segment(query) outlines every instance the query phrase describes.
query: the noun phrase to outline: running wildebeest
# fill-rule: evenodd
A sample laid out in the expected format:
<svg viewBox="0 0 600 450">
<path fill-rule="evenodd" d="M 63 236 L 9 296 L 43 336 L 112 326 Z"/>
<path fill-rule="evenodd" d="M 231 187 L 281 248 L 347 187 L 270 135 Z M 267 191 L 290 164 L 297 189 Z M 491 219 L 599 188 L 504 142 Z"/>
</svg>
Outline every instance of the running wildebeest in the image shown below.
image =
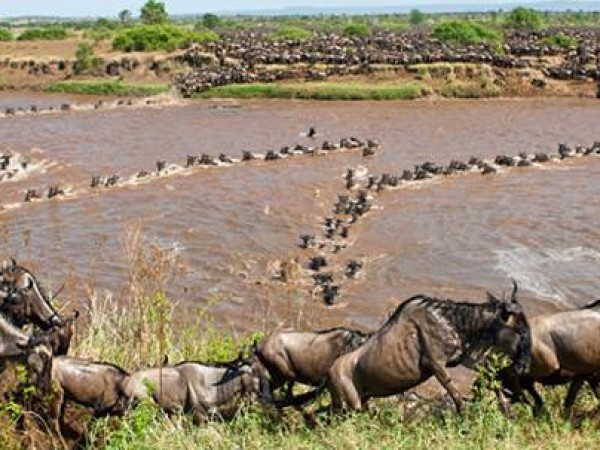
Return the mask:
<svg viewBox="0 0 600 450">
<path fill-rule="evenodd" d="M 575 401 L 578 391 L 586 380 L 590 384 L 596 395 L 600 399 L 600 339 L 597 334 L 600 329 L 600 300 L 577 310 L 539 315 L 529 319 L 532 340 L 531 349 L 531 363 L 528 370 L 518 375 L 512 366 L 502 370 L 499 375 L 504 387 L 511 391 L 513 401 L 524 401 L 523 389 L 530 393 L 534 400 L 534 414 L 538 414 L 543 406 L 543 402 L 535 387 L 536 382 L 546 385 L 557 385 L 572 382 L 564 403 L 565 413 L 569 413 Z M 498 392 L 503 409 L 508 412 L 508 406 L 501 392 Z"/>
<path fill-rule="evenodd" d="M 235 402 L 245 395 L 255 393 L 266 400 L 270 400 L 270 392 L 267 380 L 261 372 L 260 367 L 243 362 L 236 365 L 224 364 L 218 366 L 186 361 L 173 366 L 146 369 L 136 372 L 126 379 L 123 384 L 123 390 L 130 404 L 134 404 L 144 399 L 151 399 L 161 407 L 165 412 L 170 413 L 181 411 L 192 414 L 196 422 L 215 413 L 219 414 L 219 408 Z"/>
<path fill-rule="evenodd" d="M 0 306 L 0 312 L 4 313 L 16 326 L 21 327 L 31 322 L 43 330 L 47 330 L 53 326 L 62 324 L 62 320 L 52 305 L 50 299 L 34 275 L 28 270 L 18 264 L 12 259 L 4 262 L 0 270 L 0 289 L 5 292 L 5 297 Z"/>
<path fill-rule="evenodd" d="M 85 359 L 62 356 L 50 357 L 44 366 L 44 371 L 38 384 L 42 386 L 45 392 L 52 392 L 54 396 L 52 401 L 51 416 L 53 429 L 60 435 L 64 412 L 65 402 L 71 401 L 92 409 L 95 417 L 121 414 L 125 411 L 127 400 L 123 390 L 123 383 L 129 374 L 119 367 L 110 363 L 94 362 Z"/>
<path fill-rule="evenodd" d="M 462 411 L 463 399 L 445 368 L 465 364 L 470 364 L 478 359 L 492 346 L 497 346 L 509 352 L 519 373 L 527 369 L 529 361 L 530 335 L 528 325 L 522 310 L 516 299 L 516 282 L 510 302 L 500 301 L 488 293 L 488 303 L 476 304 L 437 299 L 421 295 L 410 298 L 399 306 L 383 326 L 359 348 L 338 358 L 331 367 L 327 386 L 332 396 L 332 409 L 337 412 L 346 406 L 354 410 L 360 410 L 370 398 L 399 394 L 435 376 L 452 398 L 458 411 Z"/>
<path fill-rule="evenodd" d="M 258 360 L 270 375 L 270 386 L 273 391 L 285 386 L 286 390 L 286 400 L 291 400 L 293 392 L 293 387 L 296 382 L 313 386 L 320 386 L 324 381 L 333 362 L 341 355 L 354 350 L 364 343 L 369 336 L 361 331 L 344 328 L 334 328 L 315 332 L 276 331 L 265 338 L 254 352 Z"/>
</svg>

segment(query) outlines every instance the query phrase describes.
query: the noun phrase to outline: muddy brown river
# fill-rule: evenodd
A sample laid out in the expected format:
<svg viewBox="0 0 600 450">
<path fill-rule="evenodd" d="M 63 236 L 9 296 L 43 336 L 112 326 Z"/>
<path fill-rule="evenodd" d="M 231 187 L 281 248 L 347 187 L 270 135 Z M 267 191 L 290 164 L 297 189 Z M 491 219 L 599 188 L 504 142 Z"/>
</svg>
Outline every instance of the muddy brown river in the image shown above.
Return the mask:
<svg viewBox="0 0 600 450">
<path fill-rule="evenodd" d="M 179 254 L 182 271 L 169 291 L 179 306 L 179 319 L 186 320 L 189 313 L 210 303 L 220 326 L 242 330 L 265 324 L 292 323 L 301 314 L 314 325 L 349 324 L 368 328 L 376 326 L 399 300 L 422 292 L 457 299 L 483 299 L 487 288 L 498 293 L 510 288 L 510 278 L 516 279 L 529 311 L 578 306 L 600 297 L 600 157 L 581 158 L 537 167 L 515 168 L 487 178 L 475 173 L 446 178 L 377 195 L 374 209 L 352 231 L 352 245 L 335 256 L 336 265 L 357 257 L 366 263 L 358 279 L 345 282 L 336 306 L 328 309 L 319 298 L 311 299 L 308 287 L 269 280 L 265 268 L 274 261 L 310 254 L 298 248 L 299 233 L 320 232 L 338 192 L 343 192 L 345 169 L 361 165 L 376 173 L 397 171 L 428 160 L 439 164 L 475 156 L 491 158 L 500 153 L 515 155 L 520 152 L 555 151 L 559 142 L 588 145 L 600 138 L 600 103 L 593 100 L 530 100 L 414 102 L 323 102 L 287 101 L 203 102 L 160 109 L 121 109 L 6 118 L 0 120 L 0 153 L 9 150 L 53 163 L 44 171 L 34 172 L 25 179 L 0 185 L 0 204 L 13 206 L 0 212 L 2 252 L 30 265 L 44 282 L 55 287 L 68 277 L 73 281 L 63 296 L 74 302 L 83 302 L 87 286 L 112 290 L 117 298 L 127 275 L 123 243 L 126 227 L 139 223 L 150 238 Z M 91 175 L 130 174 L 142 169 L 152 170 L 158 158 L 183 165 L 187 154 L 240 155 L 243 149 L 261 152 L 286 145 L 312 143 L 303 134 L 312 124 L 317 128 L 319 141 L 353 135 L 380 140 L 384 149 L 367 160 L 359 152 L 239 165 L 165 177 L 147 184 L 118 187 L 63 200 L 21 204 L 25 189 L 56 185 L 88 188 Z M 0 105 L 58 104 L 69 99 L 12 95 L 0 99 Z"/>
</svg>

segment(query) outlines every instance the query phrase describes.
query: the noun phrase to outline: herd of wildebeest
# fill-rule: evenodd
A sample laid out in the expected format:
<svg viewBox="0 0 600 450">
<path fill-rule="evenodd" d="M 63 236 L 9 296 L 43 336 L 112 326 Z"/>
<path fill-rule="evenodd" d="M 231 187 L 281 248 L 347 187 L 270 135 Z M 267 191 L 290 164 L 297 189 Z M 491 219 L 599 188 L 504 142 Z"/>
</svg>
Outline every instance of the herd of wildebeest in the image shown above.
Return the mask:
<svg viewBox="0 0 600 450">
<path fill-rule="evenodd" d="M 217 86 L 245 83 L 265 83 L 293 79 L 324 80 L 331 76 L 369 74 L 381 67 L 408 70 L 417 64 L 448 63 L 473 63 L 488 64 L 497 69 L 540 69 L 545 79 L 574 80 L 600 79 L 600 72 L 597 66 L 597 38 L 595 29 L 558 28 L 534 32 L 513 32 L 507 34 L 502 48 L 486 43 L 468 45 L 444 42 L 427 33 L 411 31 L 407 32 L 378 31 L 367 37 L 348 37 L 325 33 L 319 34 L 308 40 L 273 40 L 260 33 L 242 32 L 222 36 L 219 42 L 194 45 L 177 59 L 192 69 L 175 73 L 174 84 L 185 97 Z M 566 49 L 545 42 L 544 38 L 561 33 L 578 41 L 576 48 Z M 544 78 L 531 79 L 534 86 L 542 88 L 547 84 Z M 547 58 L 559 56 L 560 62 Z"/>
<path fill-rule="evenodd" d="M 332 400 L 322 413 L 332 414 L 363 409 L 370 399 L 399 395 L 434 376 L 447 391 L 459 412 L 463 411 L 465 399 L 446 369 L 461 365 L 472 368 L 485 362 L 491 353 L 506 355 L 510 363 L 498 372 L 501 385 L 496 391 L 503 409 L 510 413 L 510 402 L 527 401 L 524 390 L 533 396 L 535 413 L 542 409 L 542 400 L 534 386 L 536 382 L 546 385 L 570 383 L 565 408 L 570 409 L 583 383 L 587 382 L 599 396 L 600 347 L 595 345 L 600 324 L 600 300 L 578 309 L 527 317 L 517 298 L 517 283 L 513 282 L 512 295 L 499 298 L 488 292 L 486 300 L 480 303 L 457 301 L 418 295 L 401 302 L 380 328 L 367 332 L 341 327 L 316 331 L 274 331 L 248 348 L 242 349 L 236 360 L 209 364 L 191 361 L 158 367 L 144 368 L 132 374 L 113 364 L 68 356 L 76 313 L 68 317 L 59 315 L 52 304 L 57 294 L 50 296 L 31 271 L 9 258 L 0 267 L 0 349 L 4 361 L 17 360 L 25 364 L 30 380 L 41 392 L 53 393 L 49 418 L 56 433 L 60 434 L 65 402 L 70 401 L 91 408 L 95 416 L 124 414 L 141 401 L 153 401 L 167 413 L 183 412 L 192 415 L 195 421 L 219 417 L 220 408 L 234 404 L 247 396 L 270 408 L 305 407 L 327 389 Z M 313 388 L 301 394 L 293 392 L 296 382 Z"/>
<path fill-rule="evenodd" d="M 597 29 L 578 27 L 561 27 L 529 32 L 515 31 L 506 33 L 503 46 L 499 47 L 495 44 L 471 44 L 447 43 L 437 39 L 429 32 L 411 30 L 403 32 L 377 30 L 367 37 L 348 37 L 332 33 L 318 33 L 306 40 L 273 39 L 272 35 L 264 32 L 244 31 L 223 33 L 217 43 L 194 44 L 184 52 L 145 61 L 130 55 L 104 60 L 103 75 L 114 77 L 138 70 L 154 72 L 158 76 L 171 76 L 178 91 L 187 96 L 215 87 L 236 83 L 271 82 L 294 79 L 323 80 L 331 76 L 367 74 L 381 67 L 409 70 L 415 64 L 448 63 L 480 63 L 492 65 L 497 71 L 505 69 L 539 69 L 543 77 L 531 79 L 533 86 L 544 88 L 546 79 L 573 80 L 600 79 L 597 61 Z M 58 58 L 46 60 L 4 58 L 0 60 L 0 67 L 25 71 L 34 76 L 64 75 L 68 77 L 77 70 L 78 61 Z M 575 48 L 566 49 L 543 39 L 561 33 L 579 42 Z M 501 81 L 504 74 L 498 72 Z"/>
</svg>

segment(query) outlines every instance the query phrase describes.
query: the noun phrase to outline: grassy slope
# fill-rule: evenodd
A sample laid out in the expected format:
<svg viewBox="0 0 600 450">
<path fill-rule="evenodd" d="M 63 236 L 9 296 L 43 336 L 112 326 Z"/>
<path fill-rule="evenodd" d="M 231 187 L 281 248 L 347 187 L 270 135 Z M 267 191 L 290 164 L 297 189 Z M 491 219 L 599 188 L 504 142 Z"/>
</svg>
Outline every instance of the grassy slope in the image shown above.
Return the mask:
<svg viewBox="0 0 600 450">
<path fill-rule="evenodd" d="M 196 98 L 290 98 L 324 100 L 381 100 L 414 99 L 421 97 L 426 86 L 419 83 L 410 83 L 391 85 L 376 85 L 364 83 L 320 82 L 302 83 L 246 84 L 217 87 L 205 92 L 197 94 Z"/>
<path fill-rule="evenodd" d="M 47 89 L 48 92 L 57 93 L 63 93 L 89 95 L 103 95 L 126 96 L 147 96 L 154 95 L 166 92 L 171 88 L 166 84 L 131 84 L 118 81 L 65 81 L 51 84 Z"/>
</svg>

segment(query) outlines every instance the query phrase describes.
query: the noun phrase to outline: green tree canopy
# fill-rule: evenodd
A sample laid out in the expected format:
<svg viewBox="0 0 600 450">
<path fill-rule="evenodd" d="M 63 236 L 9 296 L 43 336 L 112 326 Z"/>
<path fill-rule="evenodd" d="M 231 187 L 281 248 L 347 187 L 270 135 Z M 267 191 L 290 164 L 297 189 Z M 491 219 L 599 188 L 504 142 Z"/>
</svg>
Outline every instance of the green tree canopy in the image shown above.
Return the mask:
<svg viewBox="0 0 600 450">
<path fill-rule="evenodd" d="M 203 15 L 202 20 L 202 24 L 205 28 L 212 29 L 216 27 L 220 24 L 221 20 L 218 16 L 214 14 L 207 13 Z"/>
<path fill-rule="evenodd" d="M 409 18 L 409 22 L 413 25 L 417 25 L 422 23 L 427 19 L 427 15 L 419 10 L 420 9 L 413 9 L 410 11 Z"/>
<path fill-rule="evenodd" d="M 507 16 L 505 22 L 505 27 L 518 30 L 535 30 L 539 29 L 543 26 L 543 22 L 541 14 L 533 9 L 522 7 L 518 7 L 511 11 Z"/>
<path fill-rule="evenodd" d="M 168 14 L 166 10 L 165 3 L 153 0 L 148 0 L 146 4 L 141 8 L 141 19 L 142 23 L 150 25 L 165 24 L 169 19 Z"/>
<path fill-rule="evenodd" d="M 124 9 L 118 13 L 118 17 L 121 24 L 128 24 L 132 22 L 133 18 L 132 12 L 128 9 Z"/>
</svg>

